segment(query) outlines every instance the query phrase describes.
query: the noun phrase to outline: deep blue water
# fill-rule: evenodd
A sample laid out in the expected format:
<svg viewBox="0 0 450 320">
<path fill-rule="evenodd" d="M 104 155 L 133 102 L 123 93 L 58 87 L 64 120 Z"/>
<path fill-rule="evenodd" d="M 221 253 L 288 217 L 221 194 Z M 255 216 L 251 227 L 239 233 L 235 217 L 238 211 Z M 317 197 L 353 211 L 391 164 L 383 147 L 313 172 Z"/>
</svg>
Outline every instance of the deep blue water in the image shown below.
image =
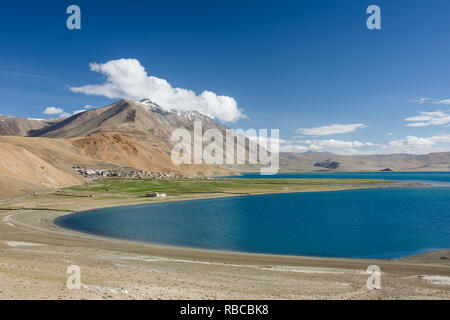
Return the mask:
<svg viewBox="0 0 450 320">
<path fill-rule="evenodd" d="M 282 173 L 271 176 L 262 176 L 258 173 L 245 173 L 241 176 L 235 177 L 236 178 L 319 178 L 342 179 L 381 179 L 383 180 L 410 181 L 429 182 L 435 184 L 441 184 L 446 186 L 450 186 L 450 172 L 317 172 L 313 173 Z"/>
<path fill-rule="evenodd" d="M 92 234 L 146 242 L 189 247 L 235 251 L 330 257 L 385 258 L 406 256 L 430 250 L 450 248 L 450 187 L 421 187 L 408 188 L 379 189 L 308 193 L 266 195 L 160 203 L 95 210 L 61 217 L 55 221 L 59 226 Z M 440 181 L 438 177 L 431 174 L 425 180 Z M 411 180 L 421 180 L 411 176 Z"/>
</svg>

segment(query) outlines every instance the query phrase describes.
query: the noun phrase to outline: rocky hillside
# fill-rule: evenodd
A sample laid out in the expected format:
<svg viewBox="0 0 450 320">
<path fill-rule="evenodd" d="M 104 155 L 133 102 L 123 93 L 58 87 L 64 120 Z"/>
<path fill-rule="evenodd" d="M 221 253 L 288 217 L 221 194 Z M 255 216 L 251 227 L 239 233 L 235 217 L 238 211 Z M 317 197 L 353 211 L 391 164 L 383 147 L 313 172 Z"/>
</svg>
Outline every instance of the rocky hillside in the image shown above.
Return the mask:
<svg viewBox="0 0 450 320">
<path fill-rule="evenodd" d="M 42 129 L 53 125 L 60 120 L 46 120 L 36 119 L 18 118 L 6 116 L 0 116 L 0 136 L 28 136 L 31 131 Z"/>
<path fill-rule="evenodd" d="M 171 160 L 172 143 L 171 139 L 172 131 L 178 128 L 184 128 L 192 132 L 195 120 L 202 121 L 204 129 L 216 128 L 222 131 L 227 129 L 208 117 L 196 112 L 186 112 L 166 111 L 149 101 L 138 102 L 126 100 L 122 100 L 108 106 L 80 113 L 62 121 L 31 126 L 29 131 L 24 128 L 21 133 L 8 131 L 5 125 L 3 129 L 6 136 L 0 137 L 0 197 L 5 198 L 31 192 L 59 188 L 81 183 L 84 179 L 72 170 L 73 166 L 106 167 L 130 167 L 151 172 L 159 172 L 191 176 L 208 176 L 237 174 L 233 169 L 215 165 L 175 165 Z M 28 137 L 18 137 L 26 132 Z"/>
<path fill-rule="evenodd" d="M 225 136 L 226 127 L 201 113 L 189 111 L 165 110 L 148 100 L 139 101 L 122 100 L 105 107 L 85 111 L 63 120 L 33 120 L 0 116 L 0 198 L 15 196 L 35 191 L 41 191 L 78 184 L 84 179 L 71 168 L 75 166 L 102 167 L 129 167 L 147 171 L 193 176 L 231 175 L 246 171 L 258 171 L 260 167 L 252 165 L 175 165 L 171 160 L 171 154 L 174 144 L 171 140 L 172 132 L 176 129 L 185 129 L 192 133 L 194 129 L 194 121 L 202 121 L 203 131 L 210 129 L 217 129 Z M 450 171 L 450 153 L 440 153 L 424 155 L 409 155 L 405 154 L 362 156 L 341 156 L 329 153 L 320 153 L 311 152 L 302 154 L 294 153 L 280 153 L 280 171 L 378 171 L 389 168 L 395 171 Z M 244 145 L 248 155 L 252 142 L 245 138 L 239 142 Z M 224 144 L 226 149 L 234 147 L 235 140 L 229 145 Z"/>
<path fill-rule="evenodd" d="M 225 130 L 226 128 L 210 118 L 194 111 L 167 111 L 148 100 L 144 100 L 140 102 L 129 100 L 122 100 L 108 106 L 90 110 L 77 114 L 54 125 L 36 130 L 30 132 L 29 136 L 35 136 L 53 138 L 69 138 L 91 136 L 99 133 L 112 132 L 121 134 L 151 138 L 169 142 L 173 131 L 178 128 L 184 128 L 189 130 L 193 130 L 195 120 L 202 121 L 204 129 L 216 128 L 220 130 Z"/>
</svg>

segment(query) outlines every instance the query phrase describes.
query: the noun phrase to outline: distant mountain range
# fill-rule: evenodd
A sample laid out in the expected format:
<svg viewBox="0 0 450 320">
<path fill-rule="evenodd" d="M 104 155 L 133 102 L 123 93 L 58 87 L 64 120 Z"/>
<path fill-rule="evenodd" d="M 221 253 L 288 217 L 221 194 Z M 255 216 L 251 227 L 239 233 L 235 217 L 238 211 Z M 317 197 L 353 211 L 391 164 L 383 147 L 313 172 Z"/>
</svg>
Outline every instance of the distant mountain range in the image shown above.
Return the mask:
<svg viewBox="0 0 450 320">
<path fill-rule="evenodd" d="M 122 100 L 101 108 L 88 110 L 65 119 L 41 120 L 0 116 L 0 194 L 3 198 L 15 196 L 34 191 L 41 191 L 78 184 L 84 179 L 71 168 L 75 166 L 97 167 L 129 167 L 147 171 L 180 174 L 186 176 L 232 175 L 245 171 L 259 171 L 258 166 L 240 165 L 186 165 L 178 166 L 172 163 L 171 158 L 172 143 L 170 138 L 174 129 L 183 128 L 192 132 L 194 127 L 194 121 L 202 121 L 203 130 L 217 129 L 224 133 L 227 128 L 209 117 L 194 111 L 165 110 L 147 99 L 139 102 L 128 100 Z M 301 154 L 295 153 L 280 153 L 281 171 L 319 171 L 326 170 L 349 171 L 377 171 L 389 168 L 395 171 L 450 171 L 450 152 L 424 155 L 410 155 L 404 154 L 361 156 L 341 156 L 329 153 L 320 153 L 310 152 Z M 245 147 L 248 151 L 251 141 L 245 138 Z"/>
<path fill-rule="evenodd" d="M 432 153 L 424 155 L 400 154 L 374 155 L 361 155 L 343 156 L 330 153 L 312 152 L 307 153 L 282 153 L 280 163 L 283 171 L 320 171 L 324 170 L 331 171 L 380 171 L 385 169 L 389 169 L 393 171 L 450 171 L 450 152 L 438 153 Z"/>
</svg>

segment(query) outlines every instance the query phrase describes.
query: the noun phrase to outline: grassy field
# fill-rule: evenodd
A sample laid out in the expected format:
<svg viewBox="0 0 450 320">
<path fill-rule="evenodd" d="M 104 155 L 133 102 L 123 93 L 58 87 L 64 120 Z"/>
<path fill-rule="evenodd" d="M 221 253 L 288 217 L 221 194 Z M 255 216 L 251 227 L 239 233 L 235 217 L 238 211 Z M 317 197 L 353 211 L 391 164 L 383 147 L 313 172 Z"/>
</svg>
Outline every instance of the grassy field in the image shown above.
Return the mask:
<svg viewBox="0 0 450 320">
<path fill-rule="evenodd" d="M 65 193 L 71 192 L 75 195 L 85 195 L 92 194 L 104 197 L 115 197 L 121 195 L 129 197 L 144 197 L 146 193 L 155 192 L 163 192 L 170 196 L 210 194 L 253 194 L 270 193 L 291 192 L 314 191 L 336 190 L 377 187 L 381 187 L 393 185 L 393 182 L 378 180 L 350 179 L 210 179 L 187 179 L 157 180 L 107 179 L 99 179 L 93 182 L 67 189 Z"/>
</svg>

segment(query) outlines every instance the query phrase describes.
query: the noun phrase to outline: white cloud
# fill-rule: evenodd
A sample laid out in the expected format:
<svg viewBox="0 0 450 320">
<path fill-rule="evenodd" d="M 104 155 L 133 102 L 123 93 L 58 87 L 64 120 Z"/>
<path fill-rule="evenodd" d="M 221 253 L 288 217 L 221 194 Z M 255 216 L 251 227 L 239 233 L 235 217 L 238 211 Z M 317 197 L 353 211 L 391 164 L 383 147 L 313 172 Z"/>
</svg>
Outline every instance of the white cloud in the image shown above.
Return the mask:
<svg viewBox="0 0 450 320">
<path fill-rule="evenodd" d="M 337 134 L 342 134 L 346 133 L 353 132 L 358 129 L 362 128 L 366 128 L 366 125 L 362 124 L 333 124 L 333 125 L 311 128 L 305 128 L 297 129 L 296 131 L 301 134 L 305 135 L 318 136 L 332 135 Z"/>
<path fill-rule="evenodd" d="M 65 111 L 61 108 L 51 107 L 47 107 L 43 112 L 44 114 L 51 115 L 60 114 L 64 112 Z"/>
<path fill-rule="evenodd" d="M 408 136 L 403 139 L 392 140 L 385 144 L 374 143 L 370 142 L 352 141 L 346 141 L 331 139 L 297 140 L 280 140 L 280 151 L 285 152 L 305 152 L 309 151 L 322 152 L 330 152 L 342 155 L 346 155 L 357 154 L 362 155 L 400 153 L 419 154 L 424 154 L 432 152 L 446 152 L 450 151 L 450 134 L 445 134 L 436 136 L 424 137 Z"/>
<path fill-rule="evenodd" d="M 58 117 L 63 118 L 68 118 L 72 116 L 74 114 L 66 113 L 68 112 L 64 112 L 58 115 L 60 116 Z"/>
<path fill-rule="evenodd" d="M 64 111 L 62 108 L 51 107 L 47 107 L 43 112 L 43 114 L 50 115 L 55 115 L 59 117 L 60 118 L 66 118 L 71 117 L 71 116 L 81 112 L 85 112 L 87 110 L 78 110 L 73 112 L 72 114 Z"/>
<path fill-rule="evenodd" d="M 410 100 L 410 102 L 417 103 L 421 104 L 429 102 L 431 102 L 434 100 L 431 98 L 420 98 L 416 99 Z"/>
<path fill-rule="evenodd" d="M 410 135 L 403 139 L 399 139 L 393 140 L 384 145 L 380 145 L 380 148 L 373 150 L 373 153 L 382 153 L 386 154 L 391 153 L 399 153 L 420 154 L 424 154 L 434 152 L 446 152 L 450 151 L 450 134 L 445 134 L 443 135 L 439 135 L 427 137 L 418 137 Z"/>
<path fill-rule="evenodd" d="M 286 140 L 282 139 L 269 137 L 259 136 L 247 136 L 247 138 L 254 142 L 258 143 L 264 147 L 267 148 L 268 144 L 269 146 L 272 144 L 279 144 L 286 143 Z"/>
<path fill-rule="evenodd" d="M 388 143 L 390 145 L 388 146 L 395 147 L 400 147 L 404 145 L 404 140 L 402 139 L 398 139 L 400 140 L 393 140 Z"/>
<path fill-rule="evenodd" d="M 421 154 L 431 152 L 441 152 L 450 150 L 450 146 L 445 144 L 450 144 L 450 135 L 437 135 L 439 136 L 424 137 L 408 136 L 404 139 L 400 139 L 391 141 L 388 144 L 385 148 L 389 149 L 393 152 L 420 153 Z"/>
<path fill-rule="evenodd" d="M 406 124 L 406 126 L 415 127 L 423 127 L 433 125 L 444 125 L 450 123 L 450 114 L 448 114 L 442 111 L 436 111 L 434 112 L 420 112 L 418 116 L 406 118 L 405 121 L 410 122 L 412 123 Z"/>
<path fill-rule="evenodd" d="M 407 136 L 405 143 L 408 145 L 419 147 L 424 147 L 433 146 L 435 143 L 432 139 L 428 138 L 423 138 L 412 136 Z"/>
<path fill-rule="evenodd" d="M 422 104 L 426 103 L 437 104 L 450 104 L 450 99 L 441 99 L 423 98 L 420 98 L 416 99 L 410 100 L 410 102 Z"/>
<path fill-rule="evenodd" d="M 450 143 L 450 134 L 447 134 L 445 135 L 434 136 L 430 138 L 430 139 L 436 143 Z"/>
<path fill-rule="evenodd" d="M 119 60 L 112 60 L 103 64 L 91 63 L 90 67 L 92 71 L 103 73 L 106 77 L 106 82 L 98 85 L 87 85 L 79 87 L 71 87 L 71 91 L 94 95 L 105 96 L 112 99 L 117 98 L 121 98 L 139 100 L 148 98 L 156 103 L 165 109 L 194 110 L 223 121 L 235 121 L 243 116 L 234 98 L 227 96 L 220 96 L 210 91 L 204 91 L 198 95 L 193 91 L 181 88 L 174 88 L 167 80 L 148 75 L 145 69 L 137 59 L 121 59 Z"/>
<path fill-rule="evenodd" d="M 436 143 L 431 139 L 423 138 L 412 136 L 407 136 L 406 140 L 406 144 L 409 145 L 419 147 L 425 147 L 432 146 Z"/>
<path fill-rule="evenodd" d="M 310 151 L 310 150 L 307 146 L 290 144 L 288 144 L 280 146 L 280 151 L 283 152 L 301 152 L 299 153 Z"/>
<path fill-rule="evenodd" d="M 329 139 L 325 140 L 309 140 L 305 141 L 309 146 L 310 150 L 331 149 L 357 148 L 363 147 L 366 146 L 373 146 L 373 144 L 371 143 L 366 143 L 358 141 L 344 141 L 332 139 Z"/>
<path fill-rule="evenodd" d="M 370 142 L 350 141 L 346 141 L 331 139 L 316 139 L 314 140 L 280 140 L 281 145 L 280 150 L 284 152 L 295 152 L 318 151 L 316 152 L 324 151 L 328 151 L 341 154 L 358 153 L 359 151 L 355 149 L 366 147 L 373 147 L 378 145 Z"/>
</svg>

